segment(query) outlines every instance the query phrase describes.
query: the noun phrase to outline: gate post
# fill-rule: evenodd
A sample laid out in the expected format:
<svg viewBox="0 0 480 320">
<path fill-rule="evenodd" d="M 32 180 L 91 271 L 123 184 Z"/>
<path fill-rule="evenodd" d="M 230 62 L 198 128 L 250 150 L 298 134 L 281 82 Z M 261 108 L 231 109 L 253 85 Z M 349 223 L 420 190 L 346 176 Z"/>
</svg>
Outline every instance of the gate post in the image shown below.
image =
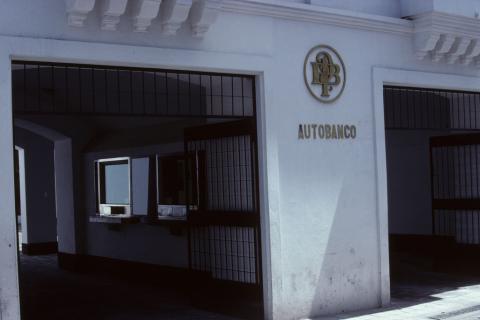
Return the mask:
<svg viewBox="0 0 480 320">
<path fill-rule="evenodd" d="M 14 183 L 13 138 L 12 105 L 11 65 L 10 58 L 3 53 L 0 57 L 0 320 L 20 320 L 20 314 L 19 289 L 18 272 L 18 250 L 15 205 Z"/>
</svg>

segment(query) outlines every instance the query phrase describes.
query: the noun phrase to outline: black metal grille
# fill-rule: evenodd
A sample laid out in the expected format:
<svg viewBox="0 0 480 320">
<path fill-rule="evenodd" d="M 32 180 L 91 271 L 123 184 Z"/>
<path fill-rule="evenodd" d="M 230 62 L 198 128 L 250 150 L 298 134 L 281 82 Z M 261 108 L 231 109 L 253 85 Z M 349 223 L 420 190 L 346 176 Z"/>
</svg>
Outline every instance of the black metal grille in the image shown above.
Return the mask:
<svg viewBox="0 0 480 320">
<path fill-rule="evenodd" d="M 254 93 L 254 76 L 212 73 L 102 66 L 25 62 L 17 61 L 12 64 L 13 98 L 13 109 L 15 113 L 30 114 L 60 114 L 145 116 L 206 117 L 238 118 L 255 117 Z"/>
<path fill-rule="evenodd" d="M 191 267 L 195 270 L 207 272 L 211 273 L 212 278 L 252 284 L 258 284 L 258 274 L 256 249 L 257 229 L 250 227 L 214 226 L 198 226 L 192 229 L 191 238 L 191 248 L 192 252 L 191 261 Z"/>
<path fill-rule="evenodd" d="M 435 234 L 455 237 L 457 243 L 474 244 L 480 244 L 480 135 L 475 134 L 457 135 L 431 138 L 431 156 L 433 227 Z"/>
<path fill-rule="evenodd" d="M 385 129 L 445 130 L 480 130 L 480 93 L 460 91 L 439 90 L 433 89 L 412 88 L 385 86 L 384 91 L 385 121 Z"/>
<path fill-rule="evenodd" d="M 192 269 L 209 273 L 215 279 L 233 281 L 248 284 L 260 285 L 259 230 L 259 215 L 258 206 L 255 141 L 254 125 L 250 122 L 241 121 L 205 126 L 206 130 L 193 131 L 186 134 L 186 143 L 187 153 L 197 155 L 198 159 L 199 183 L 199 192 L 202 196 L 198 209 L 189 211 L 188 217 L 190 228 L 190 264 Z"/>
<path fill-rule="evenodd" d="M 254 212 L 254 191 L 252 171 L 252 146 L 250 136 L 236 136 L 234 137 L 226 137 L 213 140 L 202 140 L 190 142 L 188 146 L 189 151 L 201 152 L 204 158 L 206 170 L 205 171 L 206 193 L 207 197 L 206 202 L 206 210 L 241 211 Z"/>
</svg>

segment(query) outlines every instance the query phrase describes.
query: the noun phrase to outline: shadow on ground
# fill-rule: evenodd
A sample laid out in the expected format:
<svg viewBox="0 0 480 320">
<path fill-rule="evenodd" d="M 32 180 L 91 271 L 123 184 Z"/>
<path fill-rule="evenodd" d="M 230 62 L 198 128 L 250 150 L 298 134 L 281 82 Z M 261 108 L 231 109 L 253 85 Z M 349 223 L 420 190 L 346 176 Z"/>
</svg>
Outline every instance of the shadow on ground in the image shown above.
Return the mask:
<svg viewBox="0 0 480 320">
<path fill-rule="evenodd" d="M 201 310 L 192 307 L 187 293 L 173 288 L 163 288 L 156 283 L 149 283 L 145 281 L 135 281 L 135 277 L 122 278 L 114 275 L 110 276 L 103 273 L 75 273 L 59 269 L 56 255 L 35 256 L 35 257 L 20 255 L 22 319 L 27 320 L 60 319 L 77 320 L 111 320 L 141 320 L 160 319 L 183 320 L 239 320 L 235 318 Z"/>
</svg>

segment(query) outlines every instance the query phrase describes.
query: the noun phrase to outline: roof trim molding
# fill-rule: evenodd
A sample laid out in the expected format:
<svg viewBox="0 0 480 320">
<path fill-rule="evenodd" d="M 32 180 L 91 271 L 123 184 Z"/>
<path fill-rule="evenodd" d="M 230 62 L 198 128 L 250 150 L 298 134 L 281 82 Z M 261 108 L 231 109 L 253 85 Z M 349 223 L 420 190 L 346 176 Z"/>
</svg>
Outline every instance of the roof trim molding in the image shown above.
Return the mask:
<svg viewBox="0 0 480 320">
<path fill-rule="evenodd" d="M 334 9 L 307 4 L 277 1 L 273 0 L 245 0 L 241 1 L 235 0 L 223 0 L 220 10 L 227 12 L 231 12 L 251 15 L 264 16 L 283 19 L 324 24 L 340 27 L 359 29 L 369 31 L 382 32 L 398 34 L 411 34 L 413 31 L 413 22 L 404 19 L 387 17 L 377 15 L 367 14 L 338 9 Z"/>
<path fill-rule="evenodd" d="M 473 18 L 437 12 L 432 12 L 412 17 L 414 25 L 414 43 L 415 55 L 421 60 L 431 59 L 434 62 L 445 62 L 449 64 L 456 64 L 480 66 L 480 20 Z"/>
</svg>

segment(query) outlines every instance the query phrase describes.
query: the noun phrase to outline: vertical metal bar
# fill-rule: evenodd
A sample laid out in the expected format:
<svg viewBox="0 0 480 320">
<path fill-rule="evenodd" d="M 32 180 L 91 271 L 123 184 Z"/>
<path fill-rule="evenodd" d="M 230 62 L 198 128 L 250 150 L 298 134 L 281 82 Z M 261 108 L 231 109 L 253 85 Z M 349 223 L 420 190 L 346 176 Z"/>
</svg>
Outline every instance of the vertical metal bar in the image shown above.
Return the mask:
<svg viewBox="0 0 480 320">
<path fill-rule="evenodd" d="M 178 115 L 181 114 L 180 107 L 180 90 L 179 79 L 179 75 L 180 74 L 176 73 L 176 78 L 177 94 L 177 100 L 176 113 L 174 113 Z"/>
<path fill-rule="evenodd" d="M 193 268 L 192 261 L 192 243 L 191 245 L 192 237 L 191 213 L 190 210 L 191 210 L 190 206 L 191 200 L 189 194 L 191 193 L 187 190 L 190 190 L 190 186 L 187 185 L 186 192 L 187 196 L 186 203 L 186 208 L 187 230 L 187 235 L 188 257 L 188 263 L 189 269 L 191 272 Z M 188 146 L 189 140 L 185 138 L 184 141 L 184 155 L 185 159 L 187 159 L 189 154 L 189 150 Z M 185 174 L 187 178 L 186 181 L 188 185 L 189 181 L 187 174 L 188 174 L 188 163 L 186 163 L 184 170 L 185 170 Z M 155 93 L 156 91 L 156 85 L 155 87 Z M 156 72 L 155 74 L 155 79 L 156 77 Z"/>
<path fill-rule="evenodd" d="M 52 92 L 52 109 L 54 113 L 56 110 L 56 104 L 55 100 L 56 92 L 55 79 L 54 72 L 55 74 L 55 69 L 53 65 L 51 67 L 51 74 Z"/>
<path fill-rule="evenodd" d="M 37 104 L 37 108 L 40 113 L 42 111 L 41 100 L 41 87 L 40 70 L 40 65 L 37 65 Z"/>
<path fill-rule="evenodd" d="M 212 81 L 212 77 L 213 76 L 209 75 L 210 89 L 210 115 L 213 115 L 213 92 Z"/>
<path fill-rule="evenodd" d="M 23 110 L 27 110 L 27 87 L 26 83 L 27 81 L 27 77 L 26 72 L 27 74 L 26 64 L 23 64 L 23 97 L 24 95 L 23 104 Z"/>
<path fill-rule="evenodd" d="M 232 210 L 238 210 L 238 201 L 237 184 L 238 178 L 236 153 L 237 149 L 237 142 L 238 144 L 237 136 L 235 136 L 230 138 L 231 144 L 231 150 L 229 154 L 231 155 L 230 170 L 231 174 L 229 175 L 230 179 L 229 187 L 230 193 L 230 206 Z"/>
<path fill-rule="evenodd" d="M 224 95 L 223 90 L 223 76 L 220 76 L 220 93 L 221 109 L 221 115 L 224 116 L 225 114 L 224 103 L 223 99 Z"/>
<path fill-rule="evenodd" d="M 232 254 L 233 254 L 232 235 L 232 227 L 230 226 L 227 227 L 228 233 L 228 247 L 229 253 L 227 254 L 230 268 L 229 273 L 230 280 L 234 280 L 234 271 L 233 258 Z"/>
<path fill-rule="evenodd" d="M 219 139 L 217 140 L 220 146 L 220 151 L 219 155 L 221 160 L 220 165 L 220 172 L 221 176 L 219 177 L 221 182 L 222 198 L 222 209 L 224 210 L 228 210 L 228 180 L 226 179 L 226 175 L 228 175 L 228 171 L 227 162 L 228 161 L 226 151 L 225 149 L 228 149 L 227 142 L 227 138 L 223 137 L 225 138 Z"/>
<path fill-rule="evenodd" d="M 96 93 L 95 86 L 95 69 L 91 68 L 93 69 L 90 69 L 91 75 L 92 93 L 92 104 L 93 112 L 96 112 L 96 96 L 95 91 Z"/>
<path fill-rule="evenodd" d="M 154 92 L 154 106 L 155 114 L 158 115 L 158 105 L 157 88 L 157 72 L 153 72 L 153 76 Z"/>
<path fill-rule="evenodd" d="M 444 199 L 448 198 L 448 148 L 446 147 L 441 147 L 441 157 L 440 157 L 442 165 L 441 171 L 442 173 L 440 181 L 442 191 L 441 198 Z"/>
<path fill-rule="evenodd" d="M 105 100 L 104 98 L 105 105 L 105 109 L 107 113 L 109 112 L 108 97 L 109 88 L 108 84 L 107 75 L 107 69 L 104 69 L 104 73 L 105 89 Z"/>
<path fill-rule="evenodd" d="M 455 93 L 457 100 L 457 111 L 458 125 L 458 129 L 462 128 L 460 120 L 461 118 L 461 110 L 460 95 L 459 93 Z"/>
<path fill-rule="evenodd" d="M 462 197 L 467 198 L 468 196 L 468 180 L 467 163 L 466 158 L 467 160 L 467 146 L 462 146 L 463 157 L 462 162 L 463 160 L 463 181 L 462 185 L 463 193 Z"/>
<path fill-rule="evenodd" d="M 231 85 L 232 83 L 231 87 L 232 103 L 232 116 L 236 115 L 235 114 L 235 110 L 234 95 L 234 78 L 232 75 L 231 80 Z"/>
<path fill-rule="evenodd" d="M 404 125 L 405 128 L 410 128 L 410 97 L 411 95 L 409 90 L 404 90 L 404 97 L 403 106 L 405 110 L 405 114 L 406 122 Z"/>
<path fill-rule="evenodd" d="M 470 210 L 470 215 L 471 221 L 470 225 L 471 229 L 471 238 L 470 242 L 473 243 L 474 243 L 474 221 L 473 210 Z"/>
<path fill-rule="evenodd" d="M 145 92 L 145 78 L 144 80 L 145 75 L 145 71 L 141 71 L 142 79 L 142 97 L 143 111 L 143 115 L 146 115 L 146 104 L 145 99 L 146 101 Z"/>
<path fill-rule="evenodd" d="M 477 144 L 473 145 L 472 146 L 473 150 L 474 150 L 475 166 L 475 175 L 472 175 L 472 178 L 475 179 L 476 189 L 474 198 L 478 199 L 480 197 L 479 190 L 479 183 L 480 183 L 479 179 L 480 175 L 478 163 L 478 149 L 479 145 Z"/>
<path fill-rule="evenodd" d="M 471 93 L 470 96 L 470 102 L 472 107 L 473 107 L 470 111 L 470 117 L 473 118 L 473 124 L 471 128 L 472 129 L 476 129 L 477 127 L 476 109 L 476 107 L 477 107 L 475 102 L 475 98 L 477 94 Z"/>
<path fill-rule="evenodd" d="M 216 272 L 218 264 L 219 264 L 217 250 L 216 251 L 217 245 L 217 240 L 215 236 L 215 226 L 210 226 L 209 231 L 212 236 L 211 235 L 210 246 L 210 254 L 209 256 L 211 260 L 211 272 Z"/>
<path fill-rule="evenodd" d="M 244 151 L 242 155 L 243 155 L 244 160 L 244 164 L 245 176 L 243 180 L 244 180 L 244 184 L 246 196 L 245 201 L 246 210 L 248 211 L 249 207 L 249 201 L 248 182 L 248 171 L 247 173 L 248 166 L 247 150 L 247 141 L 246 143 L 247 137 L 243 135 L 243 139 L 242 139 Z"/>
<path fill-rule="evenodd" d="M 397 99 L 394 99 L 394 97 L 397 93 L 397 90 L 396 90 L 392 88 L 391 91 L 391 104 L 390 108 L 391 108 L 392 117 L 391 128 L 397 128 L 397 112 L 396 107 L 397 103 Z"/>
<path fill-rule="evenodd" d="M 431 106 L 429 96 L 429 92 L 425 90 L 422 91 L 425 105 L 423 106 L 422 111 L 422 128 L 430 128 L 429 122 L 430 116 L 431 116 L 429 111 L 431 108 Z"/>
<path fill-rule="evenodd" d="M 431 114 L 430 128 L 433 129 L 437 129 L 437 124 L 436 126 L 438 116 L 437 105 L 438 96 L 438 92 L 432 92 L 430 96 L 430 99 L 432 103 Z"/>
<path fill-rule="evenodd" d="M 169 79 L 168 74 L 169 73 L 165 72 L 165 81 L 166 97 L 166 113 L 168 116 L 169 112 L 169 90 L 168 81 Z"/>
<path fill-rule="evenodd" d="M 120 73 L 119 68 L 116 69 L 117 79 L 117 91 L 118 108 L 117 108 L 119 113 L 121 112 L 120 107 L 121 96 L 120 81 Z"/>
<path fill-rule="evenodd" d="M 475 100 L 475 129 L 480 129 L 478 122 L 480 105 L 480 94 L 476 93 L 474 96 Z"/>
<path fill-rule="evenodd" d="M 434 202 L 435 198 L 434 197 L 434 186 L 433 188 L 434 182 L 434 173 L 435 175 L 434 169 L 433 162 L 434 164 L 433 153 L 433 148 L 431 140 L 430 139 L 430 144 L 429 148 L 430 154 L 430 168 L 431 188 L 431 199 L 432 205 Z M 435 221 L 435 210 L 433 205 L 432 206 L 432 213 L 431 211 L 432 217 L 432 234 L 436 236 Z"/>
<path fill-rule="evenodd" d="M 193 115 L 191 109 L 191 101 L 192 97 L 191 90 L 191 74 L 189 71 L 188 76 L 188 108 L 188 115 L 191 116 Z"/>
<path fill-rule="evenodd" d="M 134 100 L 133 95 L 134 97 L 133 84 L 133 75 L 132 70 L 129 70 L 129 74 L 130 96 L 130 111 L 133 115 L 134 111 Z"/>
<path fill-rule="evenodd" d="M 422 125 L 420 121 L 421 117 L 419 117 L 419 109 L 418 111 L 419 104 L 418 104 L 420 97 L 421 99 L 420 91 L 416 90 L 412 90 L 412 94 L 414 102 L 413 103 L 413 125 L 411 128 L 413 129 L 422 127 Z M 420 105 L 420 114 L 422 109 Z"/>
<path fill-rule="evenodd" d="M 70 108 L 69 105 L 69 84 L 68 77 L 68 67 L 66 67 L 64 68 L 65 72 L 65 86 L 66 86 L 65 91 L 66 109 L 67 114 Z"/>
<path fill-rule="evenodd" d="M 80 67 L 77 67 L 78 76 L 79 86 L 79 99 L 80 113 L 84 112 L 83 111 L 83 101 L 82 96 L 83 92 L 82 83 L 81 71 Z"/>
<path fill-rule="evenodd" d="M 404 99 L 405 95 L 403 90 L 398 92 L 400 96 L 399 99 L 398 111 L 399 109 L 399 126 L 400 128 L 404 127 L 404 109 L 403 111 L 404 105 Z"/>
<path fill-rule="evenodd" d="M 469 127 L 469 129 L 474 129 L 472 113 L 472 111 L 471 96 L 473 95 L 469 94 L 468 95 L 468 107 L 469 105 L 468 117 L 470 122 Z"/>
</svg>

